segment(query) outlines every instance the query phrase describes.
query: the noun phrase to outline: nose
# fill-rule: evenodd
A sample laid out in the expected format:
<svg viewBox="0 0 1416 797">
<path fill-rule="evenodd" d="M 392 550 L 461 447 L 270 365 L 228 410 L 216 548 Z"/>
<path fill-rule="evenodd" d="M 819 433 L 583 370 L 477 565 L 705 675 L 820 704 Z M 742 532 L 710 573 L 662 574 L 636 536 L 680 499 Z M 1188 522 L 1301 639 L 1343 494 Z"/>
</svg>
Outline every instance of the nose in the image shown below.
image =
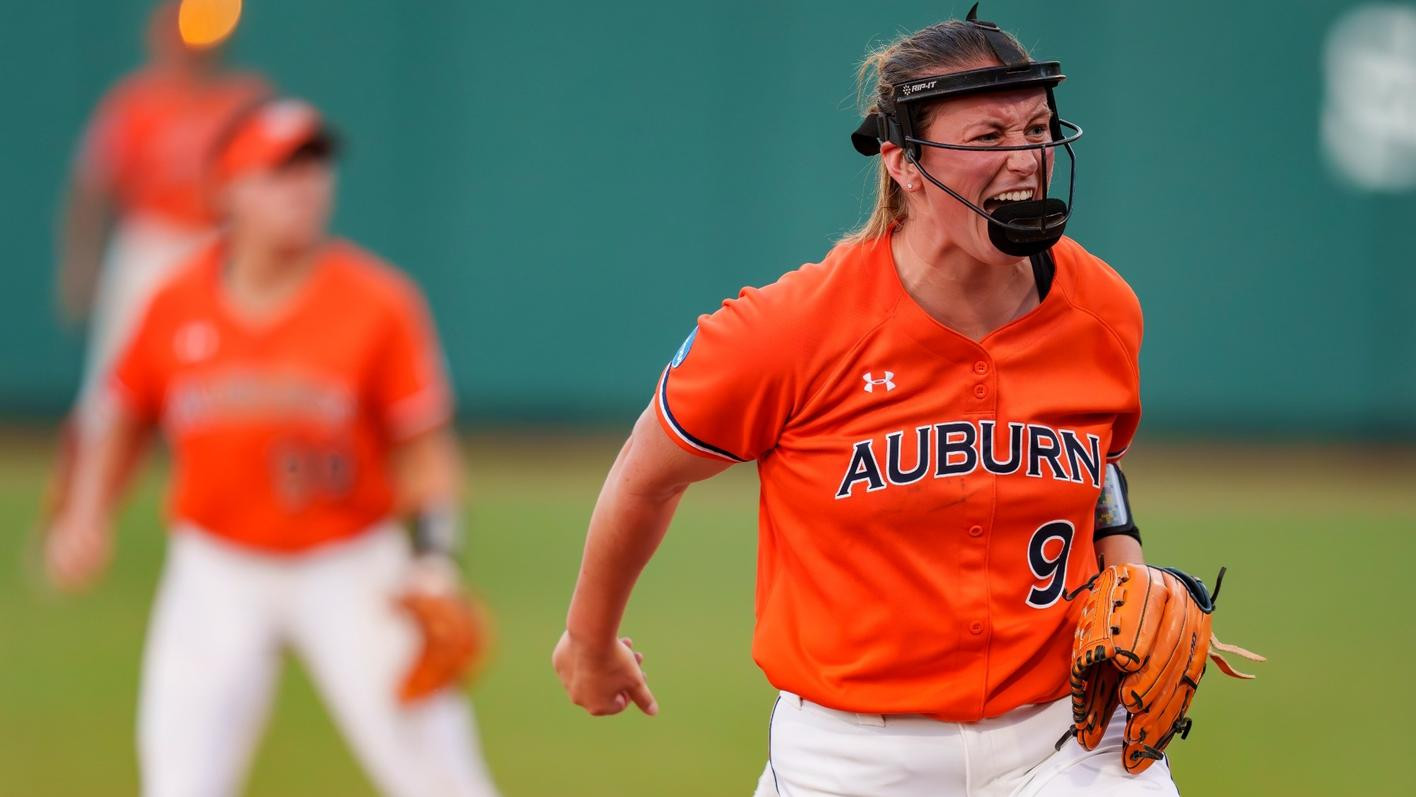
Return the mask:
<svg viewBox="0 0 1416 797">
<path fill-rule="evenodd" d="M 1005 167 L 1011 172 L 1020 176 L 1027 177 L 1036 174 L 1046 151 L 1042 150 L 1020 150 L 1009 152 Z"/>
</svg>

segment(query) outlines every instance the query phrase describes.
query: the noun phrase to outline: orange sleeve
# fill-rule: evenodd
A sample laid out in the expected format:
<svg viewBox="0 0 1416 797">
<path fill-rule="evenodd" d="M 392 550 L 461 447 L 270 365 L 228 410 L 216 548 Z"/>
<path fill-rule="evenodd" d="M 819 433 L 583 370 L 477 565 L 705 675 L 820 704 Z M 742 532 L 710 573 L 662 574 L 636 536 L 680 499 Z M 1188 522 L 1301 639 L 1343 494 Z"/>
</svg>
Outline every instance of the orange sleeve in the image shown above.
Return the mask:
<svg viewBox="0 0 1416 797">
<path fill-rule="evenodd" d="M 1130 393 L 1130 400 L 1126 409 L 1118 413 L 1114 421 L 1106 459 L 1113 462 L 1122 458 L 1130 447 L 1141 418 L 1141 401 L 1139 359 L 1144 330 L 1144 319 L 1141 304 L 1134 291 L 1121 275 L 1102 259 L 1087 251 L 1072 239 L 1064 237 L 1054 248 L 1054 257 L 1064 258 L 1074 277 L 1081 309 L 1095 317 L 1110 333 L 1117 346 L 1121 361 L 1103 367 L 1124 369 L 1124 373 L 1114 375 L 1124 381 Z"/>
<path fill-rule="evenodd" d="M 114 362 L 108 378 L 109 388 L 129 411 L 145 422 L 155 423 L 162 414 L 167 382 L 167 367 L 161 342 L 172 337 L 164 334 L 159 298 L 155 298 L 150 304 L 126 345 Z"/>
<path fill-rule="evenodd" d="M 1110 446 L 1106 458 L 1110 462 L 1115 462 L 1123 458 L 1129 449 L 1139 424 L 1140 416 L 1139 409 L 1135 412 L 1118 416 L 1114 424 Z"/>
<path fill-rule="evenodd" d="M 417 289 L 410 284 L 403 284 L 391 294 L 396 298 L 387 317 L 383 349 L 377 360 L 373 401 L 393 439 L 407 439 L 448 422 L 452 415 L 452 401 L 444 359 L 427 307 Z"/>
<path fill-rule="evenodd" d="M 713 314 L 702 316 L 660 377 L 654 402 L 657 416 L 666 433 L 685 451 L 704 457 L 735 462 L 754 460 L 775 446 L 795 404 L 796 380 L 795 358 L 802 356 L 784 335 L 791 325 L 770 304 L 766 291 L 748 288 Z"/>
<path fill-rule="evenodd" d="M 1143 337 L 1143 315 L 1138 298 L 1122 283 L 1126 292 L 1110 325 L 1121 340 L 1131 367 L 1130 382 L 1133 392 L 1132 411 L 1119 415 L 1114 423 L 1111 441 L 1107 455 L 1108 461 L 1116 461 L 1122 458 L 1130 447 L 1141 418 L 1141 404 L 1139 362 L 1139 354 Z"/>
</svg>

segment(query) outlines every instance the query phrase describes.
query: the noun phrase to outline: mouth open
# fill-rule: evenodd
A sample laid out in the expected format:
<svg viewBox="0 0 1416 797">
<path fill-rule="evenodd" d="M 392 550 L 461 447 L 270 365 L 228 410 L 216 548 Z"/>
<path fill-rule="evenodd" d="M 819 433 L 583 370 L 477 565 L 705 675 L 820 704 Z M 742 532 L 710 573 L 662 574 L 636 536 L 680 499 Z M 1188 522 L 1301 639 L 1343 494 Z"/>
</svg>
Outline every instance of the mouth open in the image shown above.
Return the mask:
<svg viewBox="0 0 1416 797">
<path fill-rule="evenodd" d="M 982 207 L 991 214 L 1007 205 L 1034 200 L 1036 190 L 1031 188 L 1025 188 L 999 192 L 984 200 Z"/>
</svg>

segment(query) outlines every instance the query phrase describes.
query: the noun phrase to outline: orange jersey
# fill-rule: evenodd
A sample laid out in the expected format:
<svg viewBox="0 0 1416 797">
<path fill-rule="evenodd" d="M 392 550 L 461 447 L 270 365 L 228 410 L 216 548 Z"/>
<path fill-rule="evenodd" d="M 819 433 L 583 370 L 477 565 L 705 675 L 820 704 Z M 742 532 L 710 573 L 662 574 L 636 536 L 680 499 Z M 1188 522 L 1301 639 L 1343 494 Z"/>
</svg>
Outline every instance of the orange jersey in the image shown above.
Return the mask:
<svg viewBox="0 0 1416 797">
<path fill-rule="evenodd" d="M 86 133 L 79 166 L 86 179 L 108 187 L 115 194 L 121 212 L 154 216 L 182 227 L 206 227 L 215 222 L 207 195 L 207 172 L 216 139 L 239 111 L 270 92 L 265 83 L 255 76 L 239 75 L 204 83 L 181 78 L 146 69 L 123 80 L 104 98 Z"/>
<path fill-rule="evenodd" d="M 937 322 L 909 297 L 899 280 L 888 238 L 837 246 L 822 263 L 804 266 L 763 289 L 748 289 L 699 322 L 660 380 L 655 406 L 664 431 L 689 453 L 733 461 L 758 460 L 761 487 L 754 657 L 774 686 L 831 708 L 872 714 L 919 713 L 951 721 L 973 721 L 1065 695 L 1075 616 L 1062 595 L 1096 573 L 1091 534 L 1105 463 L 1123 454 L 1140 418 L 1138 355 L 1143 325 L 1138 301 L 1123 280 L 1105 264 L 1065 237 L 1052 250 L 1056 277 L 1040 306 L 976 343 Z"/>
<path fill-rule="evenodd" d="M 225 251 L 219 245 L 206 250 L 158 293 L 112 376 L 115 391 L 132 412 L 163 425 L 176 461 L 169 506 L 172 517 L 245 545 L 272 551 L 300 551 L 328 541 L 351 537 L 389 516 L 395 500 L 388 458 L 392 444 L 448 422 L 452 406 L 440 351 L 419 291 L 403 276 L 346 242 L 327 244 L 298 293 L 278 315 L 259 324 L 232 315 L 220 283 Z"/>
</svg>

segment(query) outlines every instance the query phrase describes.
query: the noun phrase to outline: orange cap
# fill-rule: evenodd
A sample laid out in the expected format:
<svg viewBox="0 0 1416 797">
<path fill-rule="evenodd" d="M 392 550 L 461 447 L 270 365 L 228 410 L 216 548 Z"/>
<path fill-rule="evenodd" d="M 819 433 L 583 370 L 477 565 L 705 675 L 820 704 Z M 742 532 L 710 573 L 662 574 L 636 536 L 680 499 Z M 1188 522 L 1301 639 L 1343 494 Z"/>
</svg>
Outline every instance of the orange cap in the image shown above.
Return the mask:
<svg viewBox="0 0 1416 797">
<path fill-rule="evenodd" d="M 301 148 L 312 144 L 321 145 L 327 153 L 334 151 L 334 140 L 316 109 L 304 101 L 292 99 L 282 99 L 262 104 L 240 118 L 219 148 L 215 160 L 213 174 L 218 184 L 224 184 L 241 175 L 274 169 L 284 163 Z"/>
</svg>

